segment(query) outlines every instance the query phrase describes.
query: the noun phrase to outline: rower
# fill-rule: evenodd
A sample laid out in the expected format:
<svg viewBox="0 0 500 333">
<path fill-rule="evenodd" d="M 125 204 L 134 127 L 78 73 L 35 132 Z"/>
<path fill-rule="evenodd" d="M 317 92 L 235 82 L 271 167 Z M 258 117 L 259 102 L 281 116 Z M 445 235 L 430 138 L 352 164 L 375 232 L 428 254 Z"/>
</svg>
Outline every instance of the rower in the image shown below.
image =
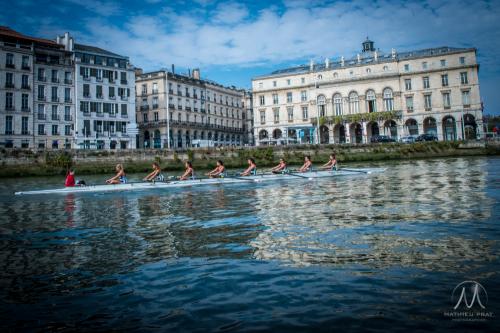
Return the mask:
<svg viewBox="0 0 500 333">
<path fill-rule="evenodd" d="M 327 163 L 320 167 L 322 169 L 329 169 L 332 171 L 336 170 L 337 172 L 338 168 L 337 162 L 335 154 L 331 154 Z"/>
<path fill-rule="evenodd" d="M 257 167 L 254 159 L 253 158 L 249 158 L 247 161 L 248 165 L 249 165 L 247 169 L 243 172 L 242 171 L 241 176 L 245 176 L 256 175 L 257 173 Z"/>
<path fill-rule="evenodd" d="M 216 168 L 205 174 L 211 178 L 217 177 L 222 178 L 226 177 L 226 173 L 224 165 L 222 160 L 219 160 L 218 159 Z"/>
<path fill-rule="evenodd" d="M 297 171 L 301 172 L 305 172 L 312 171 L 312 163 L 311 159 L 309 155 L 306 155 L 304 159 L 304 163 L 302 167 Z"/>
<path fill-rule="evenodd" d="M 278 165 L 271 169 L 271 172 L 275 174 L 281 174 L 288 173 L 288 170 L 286 161 L 282 158 L 280 158 L 279 163 Z"/>
<path fill-rule="evenodd" d="M 75 185 L 75 179 L 74 174 L 75 174 L 73 169 L 69 169 L 66 176 L 65 183 L 65 187 L 74 187 Z"/>
<path fill-rule="evenodd" d="M 153 167 L 153 171 L 144 178 L 142 179 L 145 181 L 157 181 L 162 182 L 164 181 L 164 177 L 162 173 L 161 174 L 161 169 L 159 163 L 155 162 L 153 162 L 152 167 Z"/>
<path fill-rule="evenodd" d="M 188 160 L 185 164 L 185 169 L 186 167 L 185 173 L 181 176 L 178 178 L 181 180 L 187 180 L 189 179 L 194 180 L 194 170 L 191 162 L 189 161 Z"/>
<path fill-rule="evenodd" d="M 117 173 L 115 176 L 107 180 L 106 181 L 107 184 L 123 184 L 127 183 L 127 180 L 125 172 L 122 164 L 117 164 L 115 168 L 115 169 Z"/>
</svg>

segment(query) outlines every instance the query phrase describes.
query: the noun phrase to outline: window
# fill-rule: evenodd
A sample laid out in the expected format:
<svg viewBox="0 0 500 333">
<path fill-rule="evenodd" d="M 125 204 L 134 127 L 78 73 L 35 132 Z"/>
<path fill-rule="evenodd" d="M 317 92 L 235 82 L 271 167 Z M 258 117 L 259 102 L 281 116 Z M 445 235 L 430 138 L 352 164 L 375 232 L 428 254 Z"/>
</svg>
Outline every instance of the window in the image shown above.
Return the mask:
<svg viewBox="0 0 500 333">
<path fill-rule="evenodd" d="M 390 111 L 394 110 L 394 98 L 392 94 L 392 89 L 388 88 L 385 88 L 384 91 L 384 105 L 385 111 Z"/>
<path fill-rule="evenodd" d="M 468 77 L 467 72 L 461 72 L 460 74 L 461 84 L 468 84 Z"/>
<path fill-rule="evenodd" d="M 38 81 L 44 81 L 46 80 L 45 76 L 45 72 L 44 68 L 38 68 Z"/>
<path fill-rule="evenodd" d="M 304 84 L 305 82 L 305 78 L 302 77 L 301 79 L 301 83 Z"/>
<path fill-rule="evenodd" d="M 366 71 L 367 74 L 370 74 L 371 73 L 371 69 L 369 68 L 367 68 Z"/>
<path fill-rule="evenodd" d="M 66 121 L 70 121 L 72 120 L 71 117 L 71 110 L 70 106 L 65 106 L 64 116 Z"/>
<path fill-rule="evenodd" d="M 13 128 L 12 124 L 13 118 L 12 116 L 6 116 L 5 119 L 5 134 L 8 135 L 12 135 L 13 133 Z"/>
<path fill-rule="evenodd" d="M 113 87 L 109 87 L 108 91 L 108 95 L 110 99 L 114 99 L 115 97 L 115 88 Z"/>
<path fill-rule="evenodd" d="M 38 124 L 38 135 L 43 135 L 47 134 L 45 132 L 45 128 L 44 124 Z"/>
<path fill-rule="evenodd" d="M 302 106 L 302 117 L 304 121 L 308 120 L 309 116 L 308 118 L 308 107 L 306 106 Z"/>
<path fill-rule="evenodd" d="M 293 122 L 293 107 L 287 107 L 287 112 L 288 120 L 289 122 Z"/>
<path fill-rule="evenodd" d="M 265 111 L 260 111 L 260 120 L 261 124 L 265 124 L 266 117 L 265 116 Z"/>
<path fill-rule="evenodd" d="M 58 100 L 58 87 L 51 87 L 51 98 L 53 102 L 57 102 Z"/>
<path fill-rule="evenodd" d="M 83 87 L 83 97 L 85 97 L 89 98 L 90 96 L 90 85 L 88 84 L 84 84 Z"/>
<path fill-rule="evenodd" d="M 52 135 L 59 135 L 58 130 L 58 125 L 52 125 Z"/>
<path fill-rule="evenodd" d="M 59 82 L 58 75 L 58 71 L 54 69 L 51 71 L 51 75 L 52 81 L 53 83 L 57 83 Z"/>
<path fill-rule="evenodd" d="M 71 89 L 69 88 L 65 88 L 64 92 L 64 96 L 65 102 L 71 102 Z"/>
<path fill-rule="evenodd" d="M 71 125 L 65 125 L 65 136 L 70 136 L 71 134 Z"/>
<path fill-rule="evenodd" d="M 469 90 L 466 90 L 462 91 L 462 102 L 464 107 L 469 107 L 470 105 L 470 92 Z"/>
<path fill-rule="evenodd" d="M 6 67 L 13 67 L 14 65 L 14 55 L 10 53 L 7 53 L 6 56 Z"/>
<path fill-rule="evenodd" d="M 292 92 L 287 92 L 287 103 L 292 103 Z"/>
<path fill-rule="evenodd" d="M 320 95 L 319 97 L 318 95 L 317 102 L 318 112 L 320 117 L 324 117 L 326 114 L 326 99 L 324 95 Z"/>
<path fill-rule="evenodd" d="M 291 80 L 289 79 L 287 79 L 287 85 L 291 85 Z"/>
<path fill-rule="evenodd" d="M 12 87 L 12 88 L 14 87 L 13 78 L 13 73 L 7 72 L 6 75 L 6 80 L 5 85 L 8 89 L 8 87 Z"/>
<path fill-rule="evenodd" d="M 126 117 L 128 116 L 127 109 L 127 104 L 121 104 L 121 115 L 122 117 Z"/>
<path fill-rule="evenodd" d="M 322 76 L 320 73 L 317 77 L 318 80 L 322 80 Z"/>
<path fill-rule="evenodd" d="M 13 93 L 9 92 L 7 92 L 6 95 L 5 103 L 5 107 L 6 109 L 11 110 L 14 108 L 13 101 Z"/>
<path fill-rule="evenodd" d="M 422 67 L 423 69 L 427 69 L 428 67 L 428 63 L 426 62 L 422 62 Z"/>
<path fill-rule="evenodd" d="M 430 88 L 430 84 L 429 77 L 423 77 L 423 87 L 424 89 L 428 89 Z"/>
<path fill-rule="evenodd" d="M 26 110 L 25 111 L 29 110 L 28 101 L 29 103 L 29 95 L 27 94 L 22 94 L 22 105 L 21 103 L 22 110 Z"/>
<path fill-rule="evenodd" d="M 273 87 L 276 87 L 277 85 L 277 81 L 273 81 Z"/>
<path fill-rule="evenodd" d="M 446 60 L 445 59 L 441 59 L 440 62 L 441 67 L 445 67 L 446 65 Z"/>
<path fill-rule="evenodd" d="M 334 111 L 336 116 L 338 116 L 342 115 L 342 98 L 340 94 L 335 94 L 333 98 L 334 104 Z"/>
<path fill-rule="evenodd" d="M 431 94 L 425 94 L 424 97 L 424 101 L 425 109 L 427 110 L 431 110 L 432 108 Z"/>
<path fill-rule="evenodd" d="M 367 105 L 367 111 L 370 113 L 375 112 L 377 111 L 376 104 L 376 96 L 374 91 L 373 90 L 369 90 L 367 93 L 366 97 Z"/>
<path fill-rule="evenodd" d="M 22 117 L 21 128 L 21 134 L 24 135 L 29 135 L 28 128 L 28 124 L 29 118 L 27 117 Z"/>
<path fill-rule="evenodd" d="M 27 89 L 31 88 L 29 86 L 29 79 L 28 75 L 22 75 L 22 84 L 21 88 L 23 89 Z"/>
<path fill-rule="evenodd" d="M 279 108 L 274 108 L 273 111 L 273 115 L 274 123 L 279 123 Z"/>
<path fill-rule="evenodd" d="M 263 83 L 261 82 L 259 82 L 259 88 L 262 89 L 263 87 Z"/>
<path fill-rule="evenodd" d="M 142 85 L 142 89 L 141 92 L 142 90 L 142 95 L 146 95 L 147 93 L 147 85 L 145 84 Z"/>
<path fill-rule="evenodd" d="M 445 109 L 449 109 L 451 107 L 450 94 L 449 92 L 445 92 L 442 94 L 443 98 L 443 106 Z"/>
<path fill-rule="evenodd" d="M 80 104 L 80 111 L 84 113 L 89 113 L 89 102 L 87 102 L 81 101 Z"/>
<path fill-rule="evenodd" d="M 153 97 L 152 101 L 153 107 L 154 109 L 158 108 L 158 96 L 154 96 L 156 97 Z"/>
<path fill-rule="evenodd" d="M 29 56 L 22 56 L 22 68 L 24 69 L 28 69 L 30 67 L 29 64 Z"/>
<path fill-rule="evenodd" d="M 45 87 L 43 85 L 39 85 L 38 88 L 38 100 L 45 100 Z"/>
<path fill-rule="evenodd" d="M 357 93 L 355 92 L 351 92 L 349 95 L 349 112 L 350 114 L 359 113 L 359 97 Z"/>
<path fill-rule="evenodd" d="M 273 104 L 277 104 L 279 103 L 278 96 L 277 94 L 273 94 L 272 96 L 273 102 Z"/>
<path fill-rule="evenodd" d="M 52 111 L 51 116 L 52 120 L 59 120 L 58 113 L 58 109 L 57 105 L 52 105 Z"/>
<path fill-rule="evenodd" d="M 153 83 L 152 92 L 153 94 L 157 94 L 158 92 L 158 85 L 155 81 L 155 83 Z"/>
<path fill-rule="evenodd" d="M 143 115 L 143 122 L 146 123 L 148 122 L 148 115 L 149 114 L 145 113 Z"/>
<path fill-rule="evenodd" d="M 305 91 L 301 91 L 301 101 L 303 102 L 307 101 L 307 91 L 303 90 Z"/>
<path fill-rule="evenodd" d="M 460 64 L 465 64 L 465 57 L 460 57 L 459 60 Z"/>
<path fill-rule="evenodd" d="M 413 96 L 406 96 L 406 108 L 408 112 L 412 112 L 413 110 Z"/>
<path fill-rule="evenodd" d="M 154 112 L 154 121 L 157 122 L 159 121 L 159 116 L 158 112 Z"/>
<path fill-rule="evenodd" d="M 410 68 L 409 65 L 410 64 L 405 64 L 404 67 L 404 71 L 407 72 L 408 72 Z"/>
<path fill-rule="evenodd" d="M 333 72 L 333 77 L 336 78 L 338 78 L 338 74 L 336 71 L 334 74 Z M 387 67 L 386 65 L 385 67 Z"/>
<path fill-rule="evenodd" d="M 411 79 L 405 79 L 405 89 L 408 91 L 412 90 L 412 88 Z"/>
<path fill-rule="evenodd" d="M 448 75 L 446 74 L 442 74 L 444 75 L 441 75 L 442 86 L 444 87 L 448 86 Z"/>
<path fill-rule="evenodd" d="M 388 66 L 383 66 L 383 71 L 388 71 Z"/>
</svg>

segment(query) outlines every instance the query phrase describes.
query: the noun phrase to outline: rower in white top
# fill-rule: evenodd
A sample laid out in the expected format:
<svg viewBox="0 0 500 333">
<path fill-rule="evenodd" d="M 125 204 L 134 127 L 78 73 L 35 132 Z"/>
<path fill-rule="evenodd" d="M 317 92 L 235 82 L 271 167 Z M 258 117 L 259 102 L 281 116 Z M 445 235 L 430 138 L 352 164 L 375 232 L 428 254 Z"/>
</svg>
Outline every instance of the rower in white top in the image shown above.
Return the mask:
<svg viewBox="0 0 500 333">
<path fill-rule="evenodd" d="M 338 171 L 338 166 L 335 154 L 331 154 L 328 162 L 319 168 L 321 169 L 328 170 L 328 169 L 332 171 Z"/>
</svg>

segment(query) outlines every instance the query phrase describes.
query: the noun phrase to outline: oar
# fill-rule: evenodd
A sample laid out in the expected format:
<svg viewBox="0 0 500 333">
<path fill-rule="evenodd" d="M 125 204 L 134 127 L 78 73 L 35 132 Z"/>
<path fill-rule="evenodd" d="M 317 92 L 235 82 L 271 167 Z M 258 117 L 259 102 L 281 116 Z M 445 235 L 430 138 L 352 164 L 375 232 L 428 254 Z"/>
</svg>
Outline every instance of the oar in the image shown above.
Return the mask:
<svg viewBox="0 0 500 333">
<path fill-rule="evenodd" d="M 343 170 L 352 172 L 356 172 L 368 174 L 371 174 L 371 171 L 368 171 L 355 169 L 354 169 L 343 168 L 339 170 Z"/>
<path fill-rule="evenodd" d="M 302 175 L 295 173 L 294 173 L 291 171 L 287 172 L 289 173 L 285 173 L 282 175 L 289 175 L 301 178 L 309 179 L 310 177 Z M 294 171 L 296 171 L 295 169 Z"/>
</svg>

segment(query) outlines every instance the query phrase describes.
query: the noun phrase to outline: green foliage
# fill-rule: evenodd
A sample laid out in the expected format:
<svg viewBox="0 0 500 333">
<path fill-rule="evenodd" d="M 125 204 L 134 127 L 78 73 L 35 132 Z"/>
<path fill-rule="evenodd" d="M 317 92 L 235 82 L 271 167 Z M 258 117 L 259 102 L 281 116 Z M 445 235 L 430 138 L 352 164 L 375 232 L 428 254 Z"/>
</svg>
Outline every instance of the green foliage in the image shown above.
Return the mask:
<svg viewBox="0 0 500 333">
<path fill-rule="evenodd" d="M 66 169 L 71 167 L 72 165 L 72 156 L 68 153 L 64 151 L 62 152 L 52 153 L 46 152 L 45 155 L 45 163 L 49 166 L 61 168 L 65 168 Z"/>
<path fill-rule="evenodd" d="M 188 149 L 187 151 L 188 159 L 189 161 L 193 161 L 194 159 L 194 151 Z"/>
</svg>

